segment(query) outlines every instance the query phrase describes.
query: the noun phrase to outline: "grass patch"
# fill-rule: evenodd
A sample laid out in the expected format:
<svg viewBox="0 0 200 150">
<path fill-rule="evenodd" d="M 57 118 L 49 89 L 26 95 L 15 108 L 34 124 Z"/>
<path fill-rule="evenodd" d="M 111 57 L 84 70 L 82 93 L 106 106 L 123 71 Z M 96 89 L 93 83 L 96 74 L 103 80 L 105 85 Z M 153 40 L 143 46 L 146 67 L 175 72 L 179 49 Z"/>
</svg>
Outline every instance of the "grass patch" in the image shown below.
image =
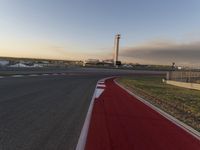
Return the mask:
<svg viewBox="0 0 200 150">
<path fill-rule="evenodd" d="M 138 95 L 142 97 L 158 107 L 172 115 L 178 119 L 182 121 L 191 126 L 197 130 L 200 131 L 200 91 L 183 88 L 178 87 L 166 84 L 162 82 L 162 77 L 156 77 L 152 76 L 148 77 L 146 76 L 143 76 L 139 77 L 123 77 L 118 79 L 118 82 L 124 86 Z"/>
</svg>

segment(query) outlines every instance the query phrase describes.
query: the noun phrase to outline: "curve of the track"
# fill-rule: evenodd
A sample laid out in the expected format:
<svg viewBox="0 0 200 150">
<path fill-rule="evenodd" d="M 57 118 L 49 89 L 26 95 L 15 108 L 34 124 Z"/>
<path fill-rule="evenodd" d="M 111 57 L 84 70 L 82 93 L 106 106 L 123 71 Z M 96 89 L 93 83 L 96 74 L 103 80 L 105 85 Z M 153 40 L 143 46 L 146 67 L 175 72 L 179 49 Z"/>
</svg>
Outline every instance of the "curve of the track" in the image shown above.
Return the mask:
<svg viewBox="0 0 200 150">
<path fill-rule="evenodd" d="M 45 77 L 34 77 L 12 78 L 1 79 L 0 84 L 0 150 L 58 150 L 75 149 L 80 132 L 86 115 L 96 82 L 101 77 L 97 76 L 47 76 Z"/>
</svg>

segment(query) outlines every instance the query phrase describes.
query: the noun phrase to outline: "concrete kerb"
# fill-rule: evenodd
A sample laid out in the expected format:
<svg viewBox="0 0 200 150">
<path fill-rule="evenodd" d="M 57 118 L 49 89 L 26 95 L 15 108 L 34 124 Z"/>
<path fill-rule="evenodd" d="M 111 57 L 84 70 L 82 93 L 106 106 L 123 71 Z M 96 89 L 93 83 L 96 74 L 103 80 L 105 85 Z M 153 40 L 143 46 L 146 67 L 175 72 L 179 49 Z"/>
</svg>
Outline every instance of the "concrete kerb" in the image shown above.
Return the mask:
<svg viewBox="0 0 200 150">
<path fill-rule="evenodd" d="M 143 103 L 151 108 L 157 112 L 170 121 L 190 134 L 196 138 L 196 139 L 200 140 L 200 132 L 197 131 L 191 127 L 184 123 L 172 116 L 165 112 L 159 108 L 153 105 L 149 102 L 140 97 L 134 93 L 130 91 L 123 86 L 119 84 L 116 80 L 116 78 L 114 81 L 116 85 L 117 85 L 127 92 L 131 95 L 139 100 Z"/>
</svg>

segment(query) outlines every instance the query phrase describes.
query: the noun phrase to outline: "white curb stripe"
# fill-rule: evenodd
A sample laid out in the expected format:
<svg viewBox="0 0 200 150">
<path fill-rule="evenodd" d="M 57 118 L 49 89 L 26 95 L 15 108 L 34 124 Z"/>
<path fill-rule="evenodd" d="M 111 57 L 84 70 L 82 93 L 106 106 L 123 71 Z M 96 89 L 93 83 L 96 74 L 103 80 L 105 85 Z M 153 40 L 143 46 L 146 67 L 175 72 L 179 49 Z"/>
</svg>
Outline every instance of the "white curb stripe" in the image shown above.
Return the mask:
<svg viewBox="0 0 200 150">
<path fill-rule="evenodd" d="M 76 150 L 84 150 L 85 148 L 85 146 L 87 139 L 88 132 L 91 118 L 93 107 L 96 94 L 97 84 L 91 101 L 86 117 L 83 127 L 81 131 L 81 133 L 79 137 L 78 144 L 77 142 Z M 114 76 L 112 77 L 108 77 L 100 80 L 96 83 L 98 84 L 98 82 L 104 80 L 104 81 L 108 79 L 113 78 Z"/>
<path fill-rule="evenodd" d="M 101 87 L 104 88 L 107 87 L 103 84 L 104 85 L 100 84 L 97 84 L 97 87 Z"/>
<path fill-rule="evenodd" d="M 88 131 L 90 123 L 92 113 L 95 97 L 96 93 L 95 95 L 96 87 L 90 104 L 86 117 L 83 127 L 81 131 L 81 133 L 79 137 L 78 143 L 76 147 L 76 150 L 84 150 L 87 138 Z"/>
<path fill-rule="evenodd" d="M 102 81 L 99 81 L 98 84 L 104 84 L 106 82 Z"/>
<path fill-rule="evenodd" d="M 95 91 L 95 98 L 99 98 L 100 96 L 104 91 L 104 89 L 97 88 Z"/>
</svg>

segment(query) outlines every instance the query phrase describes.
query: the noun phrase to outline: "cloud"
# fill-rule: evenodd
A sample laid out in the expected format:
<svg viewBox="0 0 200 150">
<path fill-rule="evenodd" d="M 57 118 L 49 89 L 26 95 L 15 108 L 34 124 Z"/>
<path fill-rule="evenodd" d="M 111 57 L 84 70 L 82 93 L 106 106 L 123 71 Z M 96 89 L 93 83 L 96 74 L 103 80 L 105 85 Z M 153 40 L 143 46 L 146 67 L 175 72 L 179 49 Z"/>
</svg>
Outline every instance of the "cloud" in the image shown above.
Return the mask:
<svg viewBox="0 0 200 150">
<path fill-rule="evenodd" d="M 163 40 L 163 41 L 157 40 L 159 41 L 152 41 L 138 46 L 132 47 L 127 47 L 122 49 L 120 55 L 124 57 L 131 57 L 133 61 L 136 60 L 140 60 L 142 64 L 143 63 L 147 63 L 164 64 L 169 64 L 172 62 L 177 62 L 175 63 L 182 65 L 200 65 L 200 41 L 196 42 L 184 43 L 177 43 L 170 41 Z"/>
</svg>

